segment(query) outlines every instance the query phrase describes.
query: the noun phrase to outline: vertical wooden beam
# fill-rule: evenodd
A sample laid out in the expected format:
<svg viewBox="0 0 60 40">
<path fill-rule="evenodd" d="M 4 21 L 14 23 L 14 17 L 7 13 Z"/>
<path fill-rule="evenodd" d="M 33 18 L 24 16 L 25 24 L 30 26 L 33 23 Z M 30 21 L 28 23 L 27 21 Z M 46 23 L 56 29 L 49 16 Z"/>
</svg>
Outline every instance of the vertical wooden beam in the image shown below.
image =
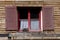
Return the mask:
<svg viewBox="0 0 60 40">
<path fill-rule="evenodd" d="M 41 30 L 43 33 L 43 14 L 41 10 Z"/>
<path fill-rule="evenodd" d="M 30 32 L 30 11 L 28 11 L 28 29 Z"/>
</svg>

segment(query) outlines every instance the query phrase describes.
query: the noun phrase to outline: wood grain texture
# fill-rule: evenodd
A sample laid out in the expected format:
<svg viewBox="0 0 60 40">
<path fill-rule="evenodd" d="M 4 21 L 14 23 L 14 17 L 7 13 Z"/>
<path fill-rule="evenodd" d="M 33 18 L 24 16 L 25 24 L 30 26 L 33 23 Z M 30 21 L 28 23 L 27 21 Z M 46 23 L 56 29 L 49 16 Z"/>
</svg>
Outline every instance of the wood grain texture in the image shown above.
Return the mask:
<svg viewBox="0 0 60 40">
<path fill-rule="evenodd" d="M 5 28 L 5 26 L 3 26 L 3 25 L 5 25 L 5 21 L 4 20 L 5 20 L 5 6 L 7 6 L 7 5 L 16 5 L 16 6 L 43 6 L 44 5 L 44 6 L 53 6 L 54 7 L 54 14 L 53 15 L 55 16 L 53 17 L 54 19 L 53 19 L 54 20 L 54 27 L 56 28 L 54 30 L 55 30 L 55 32 L 60 32 L 59 30 L 60 30 L 59 28 L 60 27 L 60 0 L 55 0 L 54 3 L 53 0 L 44 0 L 44 1 L 40 2 L 37 1 L 37 2 L 17 2 L 16 1 L 14 2 L 14 1 L 2 1 L 2 2 L 0 1 L 0 21 L 3 21 L 3 23 L 1 24 L 0 25 L 2 25 L 2 26 L 0 26 L 0 29 L 2 29 L 3 30 L 3 28 Z M 2 24 L 4 24 L 2 25 Z M 3 27 L 2 27 L 3 26 Z"/>
</svg>

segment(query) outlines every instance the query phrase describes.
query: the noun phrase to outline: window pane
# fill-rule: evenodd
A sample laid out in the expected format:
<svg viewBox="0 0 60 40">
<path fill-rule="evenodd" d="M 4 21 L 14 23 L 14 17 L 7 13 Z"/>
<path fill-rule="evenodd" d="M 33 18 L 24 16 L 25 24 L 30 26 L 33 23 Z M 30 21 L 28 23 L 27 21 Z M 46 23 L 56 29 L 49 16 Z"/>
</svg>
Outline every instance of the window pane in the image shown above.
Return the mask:
<svg viewBox="0 0 60 40">
<path fill-rule="evenodd" d="M 28 19 L 28 11 L 27 7 L 17 7 L 18 13 L 20 15 L 20 19 Z"/>
<path fill-rule="evenodd" d="M 36 19 L 31 19 L 31 30 L 39 30 L 39 21 Z"/>
<path fill-rule="evenodd" d="M 24 28 L 28 28 L 28 20 L 26 19 L 21 19 L 20 22 L 20 30 L 23 30 Z"/>
<path fill-rule="evenodd" d="M 32 7 L 30 8 L 30 12 L 31 24 L 31 30 L 34 31 L 39 31 L 39 15 L 41 8 L 42 7 Z"/>
</svg>

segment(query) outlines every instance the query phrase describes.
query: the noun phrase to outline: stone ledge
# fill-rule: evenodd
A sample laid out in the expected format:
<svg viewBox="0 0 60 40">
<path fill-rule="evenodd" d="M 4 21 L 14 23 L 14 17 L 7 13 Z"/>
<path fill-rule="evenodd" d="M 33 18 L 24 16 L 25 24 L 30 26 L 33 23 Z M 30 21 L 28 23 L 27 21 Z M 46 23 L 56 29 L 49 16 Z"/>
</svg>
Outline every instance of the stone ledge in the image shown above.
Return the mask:
<svg viewBox="0 0 60 40">
<path fill-rule="evenodd" d="M 22 32 L 24 33 L 14 33 L 10 34 L 10 37 L 14 37 L 14 39 L 43 39 L 41 38 L 46 39 L 60 39 L 60 34 L 57 34 L 53 33 L 55 34 L 51 34 L 39 33 L 26 33 Z"/>
</svg>

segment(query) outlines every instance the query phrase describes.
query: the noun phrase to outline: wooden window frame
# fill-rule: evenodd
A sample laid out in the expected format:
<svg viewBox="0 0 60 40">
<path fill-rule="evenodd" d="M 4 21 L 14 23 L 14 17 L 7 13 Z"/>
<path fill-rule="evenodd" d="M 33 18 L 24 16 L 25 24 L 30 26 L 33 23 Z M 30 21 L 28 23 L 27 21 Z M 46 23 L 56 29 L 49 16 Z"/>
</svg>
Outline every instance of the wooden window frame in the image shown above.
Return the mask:
<svg viewBox="0 0 60 40">
<path fill-rule="evenodd" d="M 29 9 L 28 11 L 28 20 L 27 18 L 28 22 L 28 32 L 39 32 L 43 31 L 43 27 L 42 20 L 43 22 L 42 18 L 43 20 L 42 15 L 42 11 L 39 12 L 39 18 L 38 18 L 40 26 L 39 24 L 39 30 L 31 30 L 31 21 L 30 14 L 31 16 L 30 11 Z M 20 30 L 20 22 L 19 24 L 20 21 L 19 16 L 21 15 L 18 15 L 18 23 L 19 27 L 18 25 L 19 29 L 18 27 L 18 32 L 22 32 L 24 31 Z"/>
<path fill-rule="evenodd" d="M 28 23 L 29 25 L 28 26 L 29 32 L 39 32 L 43 31 L 43 25 L 42 20 L 43 22 L 42 18 L 43 20 L 42 15 L 42 11 L 39 12 L 39 18 L 38 18 L 40 26 L 39 24 L 39 30 L 32 30 L 30 29 L 31 25 L 31 21 L 30 18 L 31 20 L 30 15 L 30 10 L 28 13 Z"/>
</svg>

